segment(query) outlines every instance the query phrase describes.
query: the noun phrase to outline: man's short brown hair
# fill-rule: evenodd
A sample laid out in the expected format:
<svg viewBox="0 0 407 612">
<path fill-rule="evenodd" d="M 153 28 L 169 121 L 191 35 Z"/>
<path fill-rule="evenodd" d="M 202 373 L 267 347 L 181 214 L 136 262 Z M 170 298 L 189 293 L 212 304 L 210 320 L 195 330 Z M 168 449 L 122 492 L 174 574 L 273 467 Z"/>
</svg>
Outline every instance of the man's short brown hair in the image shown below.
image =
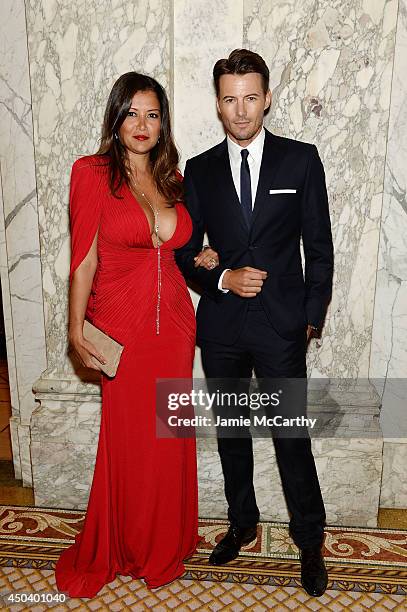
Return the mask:
<svg viewBox="0 0 407 612">
<path fill-rule="evenodd" d="M 230 54 L 228 58 L 220 59 L 215 63 L 213 70 L 213 76 L 217 96 L 219 96 L 219 81 L 221 76 L 227 74 L 235 74 L 242 75 L 250 73 L 259 73 L 262 78 L 263 89 L 266 94 L 269 88 L 269 70 L 263 58 L 258 54 L 246 49 L 235 49 Z"/>
</svg>

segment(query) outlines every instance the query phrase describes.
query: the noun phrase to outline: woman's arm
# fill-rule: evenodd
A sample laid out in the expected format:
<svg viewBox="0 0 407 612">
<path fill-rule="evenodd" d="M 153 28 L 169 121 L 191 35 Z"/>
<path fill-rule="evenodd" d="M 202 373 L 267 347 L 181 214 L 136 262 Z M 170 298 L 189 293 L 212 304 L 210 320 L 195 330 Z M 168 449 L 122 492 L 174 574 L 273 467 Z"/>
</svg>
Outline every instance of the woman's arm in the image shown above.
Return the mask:
<svg viewBox="0 0 407 612">
<path fill-rule="evenodd" d="M 96 233 L 88 253 L 74 272 L 72 276 L 69 299 L 69 325 L 68 334 L 70 343 L 76 354 L 79 360 L 83 366 L 97 370 L 102 369 L 94 362 L 93 356 L 101 363 L 105 363 L 105 359 L 103 355 L 97 351 L 95 347 L 83 337 L 83 326 L 85 314 L 93 280 L 97 266 L 97 243 L 98 231 Z"/>
</svg>

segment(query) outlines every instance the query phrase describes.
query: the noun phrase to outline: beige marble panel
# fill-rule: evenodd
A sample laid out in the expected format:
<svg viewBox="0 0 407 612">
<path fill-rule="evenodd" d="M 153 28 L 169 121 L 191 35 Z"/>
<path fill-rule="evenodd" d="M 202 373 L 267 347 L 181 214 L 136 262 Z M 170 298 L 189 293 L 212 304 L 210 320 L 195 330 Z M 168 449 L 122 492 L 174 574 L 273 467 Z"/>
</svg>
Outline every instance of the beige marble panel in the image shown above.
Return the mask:
<svg viewBox="0 0 407 612">
<path fill-rule="evenodd" d="M 61 393 L 61 387 L 56 387 L 52 393 L 50 380 L 42 392 L 37 388 L 37 397 L 41 404 L 34 410 L 31 432 L 31 448 L 35 502 L 36 506 L 45 506 L 86 509 L 93 473 L 100 427 L 100 412 L 101 402 L 98 388 L 94 386 L 93 390 L 89 387 L 82 389 L 85 393 L 76 393 L 76 385 L 65 386 L 65 393 Z"/>
<path fill-rule="evenodd" d="M 94 152 L 97 148 L 103 113 L 111 87 L 120 74 L 130 70 L 150 73 L 168 88 L 170 60 L 169 55 L 170 2 L 153 0 L 101 2 L 75 0 L 69 3 L 51 3 L 46 0 L 27 0 L 27 19 L 34 125 L 34 135 L 39 212 L 41 225 L 40 231 L 48 363 L 49 374 L 53 372 L 56 378 L 61 371 L 71 372 L 66 356 L 67 297 L 69 258 L 68 193 L 70 167 L 77 157 Z"/>
<path fill-rule="evenodd" d="M 384 441 L 383 458 L 383 475 L 380 502 L 380 507 L 406 509 L 407 507 L 407 481 L 406 476 L 407 454 L 407 444 L 405 440 L 388 440 Z"/>
<path fill-rule="evenodd" d="M 271 68 L 272 107 L 266 123 L 276 133 L 316 144 L 325 166 L 330 202 L 335 248 L 335 276 L 333 297 L 325 328 L 322 346 L 318 349 L 313 343 L 308 360 L 311 374 L 315 376 L 367 377 L 371 339 L 377 254 L 383 189 L 385 146 L 387 133 L 395 30 L 397 14 L 397 1 L 365 2 L 351 0 L 326 2 L 285 0 L 278 2 L 245 1 L 244 44 L 263 55 Z"/>
<path fill-rule="evenodd" d="M 223 127 L 217 117 L 215 96 L 212 75 L 213 66 L 217 59 L 228 56 L 234 48 L 241 47 L 243 28 L 243 0 L 226 0 L 220 3 L 212 4 L 209 11 L 208 3 L 203 0 L 177 0 L 174 5 L 174 129 L 177 144 L 182 154 L 183 161 L 207 149 L 221 141 L 224 137 Z"/>
</svg>

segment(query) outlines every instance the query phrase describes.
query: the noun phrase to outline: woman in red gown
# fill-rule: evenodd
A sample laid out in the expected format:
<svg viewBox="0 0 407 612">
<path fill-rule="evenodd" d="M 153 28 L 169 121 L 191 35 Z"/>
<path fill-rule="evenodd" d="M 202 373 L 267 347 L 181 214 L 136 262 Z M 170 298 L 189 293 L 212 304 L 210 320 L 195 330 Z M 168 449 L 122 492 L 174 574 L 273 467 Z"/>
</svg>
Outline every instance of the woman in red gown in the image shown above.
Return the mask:
<svg viewBox="0 0 407 612">
<path fill-rule="evenodd" d="M 144 579 L 150 589 L 174 580 L 184 573 L 183 561 L 195 551 L 198 538 L 196 451 L 194 438 L 157 438 L 155 430 L 156 378 L 191 378 L 195 343 L 195 314 L 186 284 L 174 260 L 174 250 L 189 241 L 192 229 L 191 220 L 182 202 L 182 184 L 177 173 L 178 155 L 172 139 L 167 96 L 155 79 L 134 73 L 123 74 L 114 85 L 106 108 L 101 145 L 97 154 L 77 159 L 72 168 L 70 197 L 71 247 L 69 339 L 82 365 L 96 369 L 103 358 L 82 335 L 84 317 L 125 346 L 115 379 L 102 375 L 102 402 L 101 423 L 95 468 L 83 530 L 75 537 L 75 543 L 62 553 L 56 565 L 57 588 L 73 597 L 93 597 L 119 574 Z M 213 268 L 214 261 L 209 250 L 203 266 Z"/>
</svg>

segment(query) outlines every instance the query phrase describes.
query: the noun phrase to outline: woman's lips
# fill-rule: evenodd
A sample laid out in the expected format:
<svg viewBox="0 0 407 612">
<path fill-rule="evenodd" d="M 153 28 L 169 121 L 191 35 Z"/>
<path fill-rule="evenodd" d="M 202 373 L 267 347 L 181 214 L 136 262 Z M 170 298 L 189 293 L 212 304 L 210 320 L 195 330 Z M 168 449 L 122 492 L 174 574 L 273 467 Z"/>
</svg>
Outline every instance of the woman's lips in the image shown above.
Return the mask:
<svg viewBox="0 0 407 612">
<path fill-rule="evenodd" d="M 140 141 L 143 141 L 149 139 L 149 137 L 144 135 L 137 135 L 139 136 L 134 136 L 134 138 Z"/>
</svg>

